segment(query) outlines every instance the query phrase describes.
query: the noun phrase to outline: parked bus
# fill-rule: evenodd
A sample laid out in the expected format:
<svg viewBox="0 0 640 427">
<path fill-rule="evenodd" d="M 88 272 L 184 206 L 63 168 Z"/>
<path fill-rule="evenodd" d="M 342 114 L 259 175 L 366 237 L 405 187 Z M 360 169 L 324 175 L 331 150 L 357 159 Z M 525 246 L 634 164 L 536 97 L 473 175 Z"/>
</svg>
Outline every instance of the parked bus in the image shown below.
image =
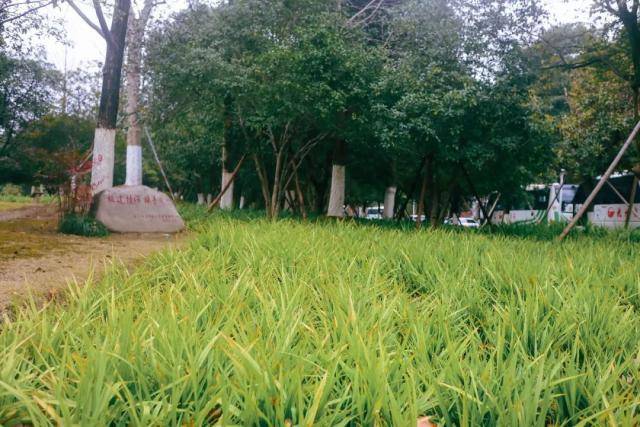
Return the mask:
<svg viewBox="0 0 640 427">
<path fill-rule="evenodd" d="M 491 218 L 492 224 L 511 224 L 520 223 L 524 224 L 531 223 L 563 221 L 568 221 L 572 219 L 574 213 L 573 200 L 579 186 L 574 184 L 565 184 L 561 186 L 558 182 L 551 185 L 537 184 L 528 186 L 525 191 L 524 197 L 507 205 L 503 204 L 497 206 Z M 552 203 L 551 207 L 548 206 Z"/>
<path fill-rule="evenodd" d="M 627 216 L 628 206 L 626 202 L 630 196 L 634 178 L 632 174 L 621 174 L 611 177 L 596 196 L 586 215 L 588 223 L 598 226 L 609 228 L 614 228 L 623 227 Z M 599 177 L 581 185 L 574 196 L 573 205 L 574 212 L 578 212 L 597 183 Z M 630 228 L 635 228 L 640 227 L 640 192 L 637 187 L 636 190 L 629 224 Z"/>
</svg>

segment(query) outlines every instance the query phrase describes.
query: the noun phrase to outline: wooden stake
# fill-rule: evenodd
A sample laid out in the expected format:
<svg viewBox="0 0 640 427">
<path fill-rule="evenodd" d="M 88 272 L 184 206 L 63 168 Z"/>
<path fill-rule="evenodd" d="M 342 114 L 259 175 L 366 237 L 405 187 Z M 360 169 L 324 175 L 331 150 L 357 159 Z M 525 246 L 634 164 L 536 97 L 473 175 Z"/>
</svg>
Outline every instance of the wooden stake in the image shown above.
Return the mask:
<svg viewBox="0 0 640 427">
<path fill-rule="evenodd" d="M 171 187 L 162 165 L 159 158 L 149 132 L 147 126 L 144 126 L 144 130 L 149 144 L 153 154 L 156 162 L 159 168 L 169 192 L 169 194 L 175 205 L 176 202 L 173 191 Z"/>
<path fill-rule="evenodd" d="M 638 176 L 634 174 L 634 176 L 630 193 L 628 204 L 628 208 L 625 220 L 625 229 L 628 229 L 632 213 L 634 206 L 635 198 L 637 190 L 638 184 Z"/>
<path fill-rule="evenodd" d="M 244 154 L 239 161 L 232 173 L 229 180 L 226 184 L 221 190 L 221 191 L 211 203 L 207 207 L 208 212 L 211 212 L 219 203 L 221 199 L 234 181 L 246 157 L 246 154 Z"/>
<path fill-rule="evenodd" d="M 563 231 L 557 240 L 561 241 L 565 238 L 577 223 L 586 212 L 598 193 L 607 181 L 619 163 L 625 153 L 640 131 L 640 121 L 639 121 L 614 159 L 605 173 L 601 178 L 592 192 L 584 203 L 579 211 Z"/>
</svg>

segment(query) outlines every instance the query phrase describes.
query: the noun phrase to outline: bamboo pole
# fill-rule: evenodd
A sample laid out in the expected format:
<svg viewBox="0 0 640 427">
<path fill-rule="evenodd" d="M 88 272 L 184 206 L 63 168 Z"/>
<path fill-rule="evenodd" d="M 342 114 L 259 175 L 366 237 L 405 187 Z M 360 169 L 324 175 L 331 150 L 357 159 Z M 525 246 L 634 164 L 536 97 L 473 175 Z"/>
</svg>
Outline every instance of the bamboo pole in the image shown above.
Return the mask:
<svg viewBox="0 0 640 427">
<path fill-rule="evenodd" d="M 239 161 L 232 173 L 230 178 L 227 182 L 225 186 L 221 190 L 221 191 L 212 202 L 208 205 L 207 209 L 209 213 L 218 205 L 221 199 L 234 181 L 246 157 L 246 154 L 244 154 Z"/>
<path fill-rule="evenodd" d="M 163 167 L 157 153 L 153 142 L 148 129 L 147 126 L 144 126 L 144 130 L 149 144 L 157 164 L 163 177 L 165 183 L 169 192 L 171 198 L 175 205 L 176 202 L 174 194 Z"/>
<path fill-rule="evenodd" d="M 634 177 L 632 183 L 632 187 L 630 193 L 628 204 L 628 208 L 627 213 L 625 219 L 625 229 L 628 229 L 633 210 L 638 184 L 638 176 L 634 174 Z"/>
<path fill-rule="evenodd" d="M 553 205 L 559 197 L 561 193 L 564 186 L 565 171 L 563 168 L 560 175 L 560 184 L 559 188 L 554 197 L 549 204 L 543 217 L 540 218 L 536 223 L 536 224 L 540 224 L 545 218 L 548 222 L 548 215 Z M 562 205 L 560 208 L 560 216 L 562 216 Z"/>
<path fill-rule="evenodd" d="M 609 178 L 619 163 L 625 153 L 640 131 L 640 121 L 639 121 L 616 156 L 587 199 L 579 211 L 563 231 L 557 240 L 561 241 L 565 238 L 577 223 L 586 212 L 596 196 Z"/>
</svg>

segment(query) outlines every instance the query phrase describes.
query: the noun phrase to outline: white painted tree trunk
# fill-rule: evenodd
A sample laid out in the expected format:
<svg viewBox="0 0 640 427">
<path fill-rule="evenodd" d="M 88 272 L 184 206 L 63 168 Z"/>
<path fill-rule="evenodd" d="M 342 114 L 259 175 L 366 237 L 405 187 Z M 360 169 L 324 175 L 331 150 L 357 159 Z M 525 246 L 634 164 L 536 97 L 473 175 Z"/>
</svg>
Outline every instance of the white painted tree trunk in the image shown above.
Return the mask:
<svg viewBox="0 0 640 427">
<path fill-rule="evenodd" d="M 332 168 L 331 186 L 327 216 L 332 217 L 343 217 L 344 215 L 345 188 L 346 166 L 342 165 L 334 164 Z"/>
<path fill-rule="evenodd" d="M 206 201 L 207 205 L 211 204 L 211 203 L 213 199 L 213 195 L 211 193 L 207 193 L 206 197 Z"/>
<path fill-rule="evenodd" d="M 245 204 L 246 200 L 244 196 L 240 196 L 239 205 L 239 209 L 244 209 Z"/>
<path fill-rule="evenodd" d="M 202 193 L 197 193 L 197 205 L 203 205 L 205 202 L 205 195 Z"/>
<path fill-rule="evenodd" d="M 115 153 L 115 149 L 116 129 L 110 129 L 97 127 L 95 132 L 92 161 L 91 188 L 93 194 L 96 194 L 103 190 L 113 187 L 113 180 Z"/>
<path fill-rule="evenodd" d="M 142 185 L 142 158 L 141 137 L 142 131 L 138 115 L 140 108 L 140 96 L 142 57 L 142 49 L 146 25 L 155 4 L 155 0 L 145 0 L 144 6 L 137 19 L 132 12 L 129 16 L 129 22 L 127 36 L 126 90 L 127 100 L 126 110 L 129 126 L 127 133 L 127 153 L 125 185 Z"/>
<path fill-rule="evenodd" d="M 126 176 L 125 185 L 129 186 L 133 186 L 142 185 L 142 149 L 141 145 L 127 145 L 126 158 Z"/>
<path fill-rule="evenodd" d="M 234 182 L 231 182 L 227 190 L 221 198 L 219 207 L 224 210 L 231 210 L 233 207 L 233 200 Z M 225 188 L 232 178 L 233 174 L 224 169 L 223 168 L 222 175 L 222 183 L 221 188 Z"/>
<path fill-rule="evenodd" d="M 384 206 L 383 217 L 386 219 L 392 219 L 394 215 L 395 203 L 395 199 L 397 188 L 396 186 L 390 186 L 386 188 L 384 200 Z"/>
</svg>

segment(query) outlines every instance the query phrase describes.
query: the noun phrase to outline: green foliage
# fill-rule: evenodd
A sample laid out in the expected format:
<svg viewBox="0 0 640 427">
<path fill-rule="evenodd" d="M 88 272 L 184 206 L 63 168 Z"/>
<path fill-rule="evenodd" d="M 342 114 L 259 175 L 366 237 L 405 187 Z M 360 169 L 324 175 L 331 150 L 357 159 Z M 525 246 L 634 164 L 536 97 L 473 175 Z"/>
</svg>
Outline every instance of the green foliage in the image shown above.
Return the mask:
<svg viewBox="0 0 640 427">
<path fill-rule="evenodd" d="M 41 182 L 51 185 L 58 185 L 68 182 L 74 169 L 82 163 L 91 147 L 95 125 L 93 120 L 67 115 L 46 115 L 40 119 L 30 122 L 16 137 L 14 155 L 20 157 L 21 173 L 31 181 Z"/>
<path fill-rule="evenodd" d="M 561 244 L 446 231 L 416 233 L 345 223 L 302 224 L 291 221 L 246 221 L 220 216 L 199 228 L 201 232 L 187 248 L 167 251 L 152 257 L 134 274 L 118 268 L 97 283 L 70 289 L 64 305 L 52 304 L 42 312 L 35 305 L 16 312 L 16 318 L 3 324 L 0 335 L 0 422 L 42 425 L 203 425 L 216 422 L 224 425 L 414 425 L 418 416 L 429 415 L 439 425 L 632 425 L 637 422 L 640 386 L 637 358 L 640 351 L 640 294 L 637 283 L 638 245 L 625 243 L 587 237 Z"/>
<path fill-rule="evenodd" d="M 8 183 L 2 186 L 0 190 L 0 196 L 22 196 L 23 192 L 21 187 L 17 185 Z"/>
<path fill-rule="evenodd" d="M 66 234 L 70 234 L 88 237 L 104 237 L 110 234 L 105 226 L 100 222 L 88 215 L 83 215 L 72 213 L 66 213 L 60 220 L 58 227 L 59 232 Z"/>
<path fill-rule="evenodd" d="M 563 139 L 556 149 L 560 159 L 567 169 L 580 176 L 597 176 L 605 170 L 620 148 L 634 124 L 633 110 L 628 107 L 633 103 L 632 96 L 625 82 L 618 80 L 611 71 L 585 69 L 573 72 L 569 99 L 572 113 L 564 116 L 560 124 Z M 633 165 L 632 159 L 638 155 L 634 154 L 625 157 L 619 169 L 624 169 Z"/>
<path fill-rule="evenodd" d="M 216 6 L 200 5 L 180 13 L 152 33 L 148 56 L 153 90 L 151 113 L 158 142 L 164 157 L 173 159 L 168 168 L 178 186 L 205 193 L 218 186 L 217 171 L 224 159 L 219 152 L 236 159 L 243 153 L 250 153 L 256 170 L 244 170 L 239 178 L 244 196 L 276 215 L 285 190 L 292 190 L 292 164 L 300 164 L 297 178 L 309 204 L 320 213 L 326 201 L 332 162 L 348 164 L 348 202 L 361 203 L 380 198 L 385 185 L 399 185 L 408 198 L 417 168 L 425 156 L 433 156 L 436 194 L 455 193 L 456 200 L 471 194 L 466 185 L 460 185 L 460 164 L 464 164 L 481 191 L 513 190 L 532 180 L 545 166 L 550 150 L 547 127 L 541 126 L 536 109 L 527 101 L 532 76 L 520 49 L 528 37 L 518 29 L 524 22 L 532 32 L 537 28 L 540 10 L 526 1 L 513 0 L 479 4 L 464 0 L 386 1 L 380 14 L 351 20 L 359 3 L 348 2 L 343 9 L 333 2 L 319 1 L 242 0 Z M 482 171 L 510 164 L 511 174 L 490 175 Z M 345 151 L 346 158 L 336 158 Z"/>
</svg>

